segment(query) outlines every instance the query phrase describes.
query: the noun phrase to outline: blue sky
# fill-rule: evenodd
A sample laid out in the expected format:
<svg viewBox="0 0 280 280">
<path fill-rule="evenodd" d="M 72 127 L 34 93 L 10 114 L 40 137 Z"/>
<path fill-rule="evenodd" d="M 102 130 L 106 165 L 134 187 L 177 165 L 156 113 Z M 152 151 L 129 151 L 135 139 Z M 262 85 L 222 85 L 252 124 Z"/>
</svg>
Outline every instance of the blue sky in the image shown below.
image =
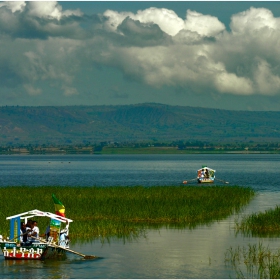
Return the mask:
<svg viewBox="0 0 280 280">
<path fill-rule="evenodd" d="M 134 104 L 152 102 L 174 105 L 207 107 L 231 110 L 280 110 L 280 2 L 206 1 L 98 1 L 44 2 L 40 1 L 24 2 L 15 2 L 0 2 L 0 18 L 1 32 L 0 57 L 1 91 L 0 106 L 11 105 L 29 106 L 102 105 Z"/>
</svg>

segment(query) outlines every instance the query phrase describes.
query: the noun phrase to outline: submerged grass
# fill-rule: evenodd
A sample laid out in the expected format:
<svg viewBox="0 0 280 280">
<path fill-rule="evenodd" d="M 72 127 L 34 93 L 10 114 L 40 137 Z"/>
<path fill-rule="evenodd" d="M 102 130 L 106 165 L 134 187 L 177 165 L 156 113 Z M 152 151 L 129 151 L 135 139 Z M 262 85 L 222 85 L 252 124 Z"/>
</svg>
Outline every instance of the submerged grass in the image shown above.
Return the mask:
<svg viewBox="0 0 280 280">
<path fill-rule="evenodd" d="M 246 247 L 242 247 L 238 246 L 235 250 L 231 247 L 225 254 L 225 262 L 233 267 L 236 273 L 237 278 L 244 279 L 280 279 L 280 250 L 278 249 L 273 251 L 268 247 L 264 247 L 261 243 L 252 245 L 250 244 Z"/>
<path fill-rule="evenodd" d="M 223 219 L 233 213 L 238 211 L 251 200 L 255 193 L 253 189 L 236 186 L 181 186 L 145 187 L 141 186 L 129 187 L 46 187 L 0 187 L 1 198 L 0 203 L 0 233 L 7 235 L 9 227 L 5 217 L 34 209 L 45 211 L 54 212 L 54 205 L 51 196 L 53 192 L 66 207 L 66 216 L 74 220 L 70 228 L 71 238 L 83 239 L 104 238 L 114 236 L 118 237 L 136 235 L 148 226 L 163 225 L 178 227 L 187 227 L 192 228 L 199 224 L 204 224 Z M 38 218 L 39 224 L 42 232 L 47 224 L 42 220 Z"/>
<path fill-rule="evenodd" d="M 265 212 L 254 213 L 248 216 L 242 218 L 241 222 L 236 221 L 236 227 L 237 231 L 240 231 L 247 234 L 251 234 L 254 236 L 280 236 L 280 207 L 276 206 L 274 209 L 270 209 L 265 211 Z"/>
</svg>

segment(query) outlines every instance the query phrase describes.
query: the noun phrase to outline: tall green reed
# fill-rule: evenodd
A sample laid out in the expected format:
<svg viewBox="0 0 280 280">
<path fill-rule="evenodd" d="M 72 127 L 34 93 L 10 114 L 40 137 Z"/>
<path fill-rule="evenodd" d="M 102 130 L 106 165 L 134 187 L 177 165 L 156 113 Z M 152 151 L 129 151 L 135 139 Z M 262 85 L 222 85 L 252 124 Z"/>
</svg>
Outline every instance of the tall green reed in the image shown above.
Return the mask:
<svg viewBox="0 0 280 280">
<path fill-rule="evenodd" d="M 273 209 L 269 209 L 263 212 L 255 213 L 252 214 L 247 216 L 244 216 L 240 222 L 236 220 L 236 231 L 239 232 L 239 231 L 249 235 L 256 236 L 280 236 L 280 207 L 278 206 L 277 206 Z"/>
<path fill-rule="evenodd" d="M 225 264 L 232 266 L 235 271 L 237 278 L 256 279 L 279 279 L 280 275 L 280 251 L 279 249 L 272 251 L 268 246 L 264 247 L 262 243 L 258 243 L 260 244 L 255 244 L 241 247 L 239 246 L 234 249 L 231 247 L 226 251 L 225 256 Z"/>
<path fill-rule="evenodd" d="M 254 191 L 250 188 L 244 188 L 236 186 L 181 186 L 145 187 L 141 186 L 131 187 L 114 186 L 110 187 L 25 187 L 0 187 L 0 193 L 1 197 L 0 206 L 1 211 L 0 216 L 1 221 L 5 221 L 5 217 L 34 209 L 45 211 L 54 212 L 54 205 L 51 196 L 53 192 L 66 208 L 66 216 L 74 220 L 70 227 L 72 238 L 103 238 L 109 236 L 136 235 L 144 231 L 146 227 L 162 225 L 193 228 L 199 224 L 205 224 L 225 218 L 229 215 L 240 210 L 254 195 Z M 0 232 L 7 233 L 8 223 L 0 223 Z M 37 219 L 44 230 L 45 223 L 42 219 Z"/>
</svg>

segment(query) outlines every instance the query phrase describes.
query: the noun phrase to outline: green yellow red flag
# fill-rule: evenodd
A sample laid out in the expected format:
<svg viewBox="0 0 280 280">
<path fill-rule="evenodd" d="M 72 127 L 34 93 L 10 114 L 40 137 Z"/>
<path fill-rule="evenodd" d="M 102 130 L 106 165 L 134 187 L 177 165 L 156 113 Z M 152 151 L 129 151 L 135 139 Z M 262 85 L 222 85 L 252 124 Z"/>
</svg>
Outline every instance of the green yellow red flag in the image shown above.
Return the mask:
<svg viewBox="0 0 280 280">
<path fill-rule="evenodd" d="M 61 201 L 56 198 L 54 194 L 52 194 L 53 202 L 54 200 L 55 210 L 56 214 L 60 216 L 65 217 L 65 208 L 64 206 L 61 202 Z"/>
</svg>

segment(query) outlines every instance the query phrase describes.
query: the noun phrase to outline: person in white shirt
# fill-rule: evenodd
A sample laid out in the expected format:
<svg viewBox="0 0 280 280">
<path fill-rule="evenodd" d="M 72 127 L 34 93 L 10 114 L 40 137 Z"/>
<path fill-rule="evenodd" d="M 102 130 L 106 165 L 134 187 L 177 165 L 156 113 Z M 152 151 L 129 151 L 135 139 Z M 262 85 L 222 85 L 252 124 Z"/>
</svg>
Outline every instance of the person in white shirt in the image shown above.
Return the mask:
<svg viewBox="0 0 280 280">
<path fill-rule="evenodd" d="M 200 177 L 203 178 L 204 178 L 205 173 L 204 170 L 205 169 L 202 169 Z"/>
<path fill-rule="evenodd" d="M 60 231 L 60 232 L 59 246 L 66 247 L 64 248 L 69 248 L 69 225 L 70 224 L 66 223 L 66 227 Z"/>
<path fill-rule="evenodd" d="M 28 220 L 26 224 L 26 230 L 30 231 L 32 223 L 32 220 Z"/>
<path fill-rule="evenodd" d="M 39 229 L 37 225 L 37 221 L 32 221 L 31 226 L 31 227 L 27 236 L 27 242 L 31 244 L 35 242 L 39 242 Z"/>
</svg>

